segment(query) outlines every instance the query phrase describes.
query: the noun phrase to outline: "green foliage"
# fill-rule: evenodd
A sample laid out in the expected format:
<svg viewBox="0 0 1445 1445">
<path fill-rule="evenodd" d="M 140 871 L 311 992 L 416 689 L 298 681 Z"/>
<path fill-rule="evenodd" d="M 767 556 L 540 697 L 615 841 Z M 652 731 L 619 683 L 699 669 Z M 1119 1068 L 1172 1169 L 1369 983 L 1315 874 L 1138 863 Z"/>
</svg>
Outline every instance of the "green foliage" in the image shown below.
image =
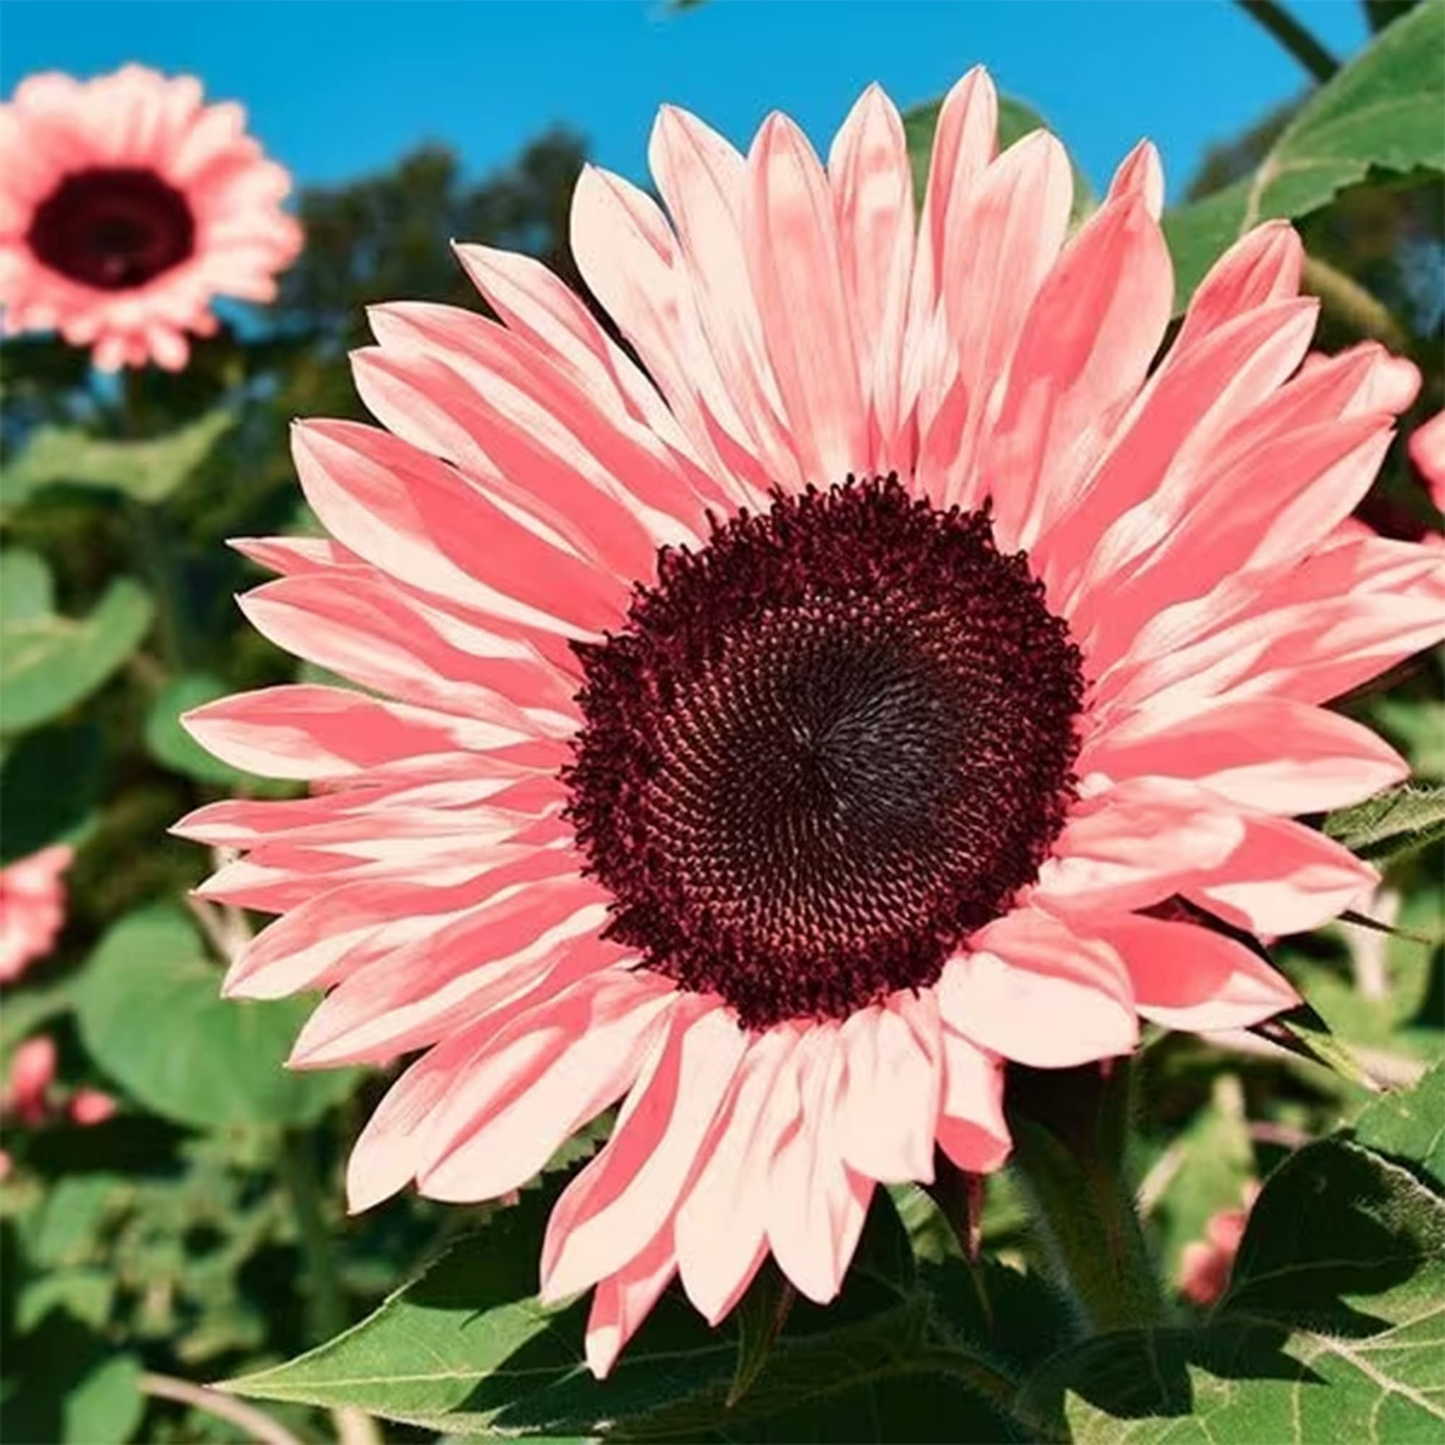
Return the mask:
<svg viewBox="0 0 1445 1445">
<path fill-rule="evenodd" d="M 484 1233 L 464 1241 L 361 1325 L 296 1361 L 230 1383 L 228 1389 L 257 1398 L 357 1406 L 389 1418 L 424 1423 L 453 1434 L 591 1435 L 604 1429 L 647 1438 L 736 1438 L 793 1439 L 805 1418 L 852 1439 L 1015 1439 L 1001 1404 L 1014 1391 L 1011 1377 L 988 1350 L 941 1327 L 928 1283 L 917 1276 L 906 1236 L 886 1196 L 878 1196 L 843 1297 L 826 1312 L 800 1300 L 745 1392 L 736 1391 L 736 1325 L 712 1332 L 674 1292 L 662 1302 L 604 1383 L 594 1381 L 580 1361 L 585 1304 L 547 1310 L 535 1302 L 535 1265 L 546 1208 L 540 1196 L 498 1213 Z"/>
<path fill-rule="evenodd" d="M 123 919 L 107 934 L 88 964 L 76 1004 L 82 1038 L 100 1067 L 140 1102 L 165 1118 L 202 1128 L 250 1125 L 293 1126 L 313 1122 L 354 1087 L 354 1073 L 342 1070 L 303 1074 L 284 1069 L 291 1042 L 311 1007 L 304 998 L 273 1002 L 227 1001 L 219 995 L 220 969 L 204 957 L 195 929 L 169 905 L 159 905 Z M 146 1047 L 147 1039 L 164 1039 L 164 1047 Z"/>
<path fill-rule="evenodd" d="M 146 720 L 144 735 L 147 750 L 155 761 L 164 767 L 200 782 L 226 786 L 235 785 L 244 775 L 200 747 L 179 723 L 182 714 L 223 696 L 230 690 L 224 683 L 207 674 L 188 673 L 169 680 L 155 697 Z"/>
<path fill-rule="evenodd" d="M 1301 1150 L 1271 1176 L 1252 1213 L 1228 1292 L 1205 1324 L 1100 1335 L 1055 1357 L 1028 1383 L 1020 1405 L 1049 1437 L 1097 1442 L 1184 1439 L 1221 1442 L 1436 1439 L 1444 1420 L 1445 1358 L 1432 1344 L 1445 1295 L 1445 1203 L 1402 1168 L 1354 1144 L 1328 1139 Z"/>
<path fill-rule="evenodd" d="M 1266 218 L 1303 216 L 1328 204 L 1339 191 L 1365 181 L 1375 170 L 1406 174 L 1418 168 L 1445 171 L 1445 130 L 1438 121 L 1445 104 L 1445 7 L 1427 3 L 1392 24 L 1362 54 L 1319 89 L 1282 129 L 1253 174 L 1210 196 L 1168 213 L 1164 226 L 1176 262 L 1176 301 L 1181 309 L 1213 261 L 1239 236 Z"/>
<path fill-rule="evenodd" d="M 112 581 L 91 613 L 80 620 L 55 612 L 52 573 L 43 558 L 33 553 L 11 550 L 0 559 L 0 721 L 0 732 L 17 732 L 59 717 L 102 685 L 139 646 L 151 624 L 153 607 L 144 589 L 126 577 Z"/>
<path fill-rule="evenodd" d="M 235 420 L 228 412 L 217 408 L 169 434 L 148 440 L 102 440 L 77 427 L 44 427 L 31 437 L 20 457 L 5 469 L 0 507 L 10 510 L 45 488 L 60 484 L 111 491 L 137 502 L 151 504 L 165 500 L 189 479 Z"/>
</svg>

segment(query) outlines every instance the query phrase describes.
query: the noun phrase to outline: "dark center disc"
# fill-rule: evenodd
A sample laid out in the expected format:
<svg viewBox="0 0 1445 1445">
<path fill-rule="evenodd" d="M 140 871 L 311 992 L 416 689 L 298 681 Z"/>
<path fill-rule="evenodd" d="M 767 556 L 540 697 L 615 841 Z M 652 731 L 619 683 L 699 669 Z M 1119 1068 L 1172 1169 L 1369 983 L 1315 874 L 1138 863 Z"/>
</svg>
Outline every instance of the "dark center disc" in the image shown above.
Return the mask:
<svg viewBox="0 0 1445 1445">
<path fill-rule="evenodd" d="M 637 591 L 625 628 L 598 646 L 578 646 L 586 678 L 579 700 L 585 720 L 568 775 L 571 815 L 593 872 L 614 895 L 610 933 L 685 988 L 719 993 L 750 1028 L 794 1017 L 843 1017 L 897 989 L 931 984 L 959 940 L 1006 909 L 1017 890 L 1033 879 L 1071 799 L 1082 683 L 1079 655 L 1021 556 L 997 553 L 986 513 L 939 512 L 890 477 L 777 500 L 766 516 L 742 515 L 716 529 L 703 551 L 662 551 L 657 585 Z"/>
<path fill-rule="evenodd" d="M 35 212 L 26 240 L 35 256 L 52 269 L 83 284 L 103 290 L 135 289 L 187 259 L 194 251 L 195 221 L 185 196 L 149 169 L 128 167 L 96 167 L 69 174 Z"/>
</svg>

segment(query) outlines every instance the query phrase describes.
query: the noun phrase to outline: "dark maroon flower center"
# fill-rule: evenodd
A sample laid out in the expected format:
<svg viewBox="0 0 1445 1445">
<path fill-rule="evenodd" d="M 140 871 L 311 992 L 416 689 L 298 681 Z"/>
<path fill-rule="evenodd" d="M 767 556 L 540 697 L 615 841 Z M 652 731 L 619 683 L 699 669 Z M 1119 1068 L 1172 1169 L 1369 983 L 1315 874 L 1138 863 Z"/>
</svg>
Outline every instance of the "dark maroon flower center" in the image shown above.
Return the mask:
<svg viewBox="0 0 1445 1445">
<path fill-rule="evenodd" d="M 37 209 L 26 237 L 34 256 L 52 269 L 87 286 L 111 291 L 137 288 L 188 258 L 194 250 L 195 220 L 185 196 L 149 169 L 130 167 L 95 167 L 69 174 Z"/>
<path fill-rule="evenodd" d="M 1014 892 L 1031 880 L 1060 827 L 1070 793 L 1083 677 L 1064 623 L 1050 613 L 1022 555 L 999 555 L 986 513 L 939 512 L 889 477 L 776 500 L 769 513 L 718 524 L 703 551 L 662 550 L 655 587 L 637 589 L 625 628 L 599 646 L 578 646 L 586 680 L 578 699 L 586 719 L 568 775 L 571 814 L 595 875 L 615 896 L 609 935 L 639 949 L 646 963 L 689 989 L 718 992 L 751 1028 L 793 1017 L 842 1017 L 892 991 L 932 983 L 959 940 L 1006 909 Z"/>
</svg>

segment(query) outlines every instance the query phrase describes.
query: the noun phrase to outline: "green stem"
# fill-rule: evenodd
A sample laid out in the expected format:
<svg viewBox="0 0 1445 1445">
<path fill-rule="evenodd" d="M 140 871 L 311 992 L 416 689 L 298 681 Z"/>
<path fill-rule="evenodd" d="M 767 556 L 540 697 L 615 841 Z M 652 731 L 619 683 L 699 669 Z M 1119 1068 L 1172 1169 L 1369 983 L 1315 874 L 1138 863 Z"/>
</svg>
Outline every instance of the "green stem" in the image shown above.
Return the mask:
<svg viewBox="0 0 1445 1445">
<path fill-rule="evenodd" d="M 1339 70 L 1339 63 L 1331 53 L 1310 31 L 1274 0 L 1236 0 L 1237 4 L 1266 30 L 1318 81 L 1327 81 Z"/>
<path fill-rule="evenodd" d="M 187 670 L 193 655 L 192 636 L 178 564 L 166 522 L 153 508 L 141 503 L 127 500 L 125 504 L 126 517 L 133 541 L 133 549 L 155 599 L 160 648 L 167 666 L 175 673 Z"/>
<path fill-rule="evenodd" d="M 1010 1122 L 1015 1144 L 1013 1163 L 1035 1205 L 1037 1219 L 1056 1269 L 1072 1290 L 1093 1331 L 1159 1323 L 1165 1317 L 1162 1292 L 1136 1208 L 1135 1191 L 1126 1166 L 1132 1066 L 1129 1060 L 1114 1060 L 1107 1073 L 1100 1066 L 1058 1071 L 1015 1070 Z"/>
</svg>

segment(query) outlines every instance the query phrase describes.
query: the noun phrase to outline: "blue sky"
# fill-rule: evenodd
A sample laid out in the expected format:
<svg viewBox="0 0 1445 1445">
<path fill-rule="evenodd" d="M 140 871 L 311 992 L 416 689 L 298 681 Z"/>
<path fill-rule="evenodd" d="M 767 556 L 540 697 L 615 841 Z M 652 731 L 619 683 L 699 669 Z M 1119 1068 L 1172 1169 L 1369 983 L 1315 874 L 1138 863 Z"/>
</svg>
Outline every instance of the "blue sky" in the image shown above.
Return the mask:
<svg viewBox="0 0 1445 1445">
<path fill-rule="evenodd" d="M 1142 134 L 1159 143 L 1175 195 L 1212 139 L 1231 135 L 1307 83 L 1297 64 L 1227 0 L 822 0 L 721 0 L 680 14 L 649 0 L 5 0 L 0 85 L 6 95 L 23 75 L 46 67 L 93 75 L 131 59 L 200 75 L 211 96 L 245 101 L 257 134 L 301 181 L 336 181 L 381 168 L 424 139 L 446 141 L 479 173 L 510 158 L 527 138 L 557 121 L 581 131 L 597 161 L 637 179 L 644 175 L 647 130 L 657 106 L 667 100 L 694 109 L 741 144 L 773 107 L 792 113 L 822 148 L 862 86 L 879 79 L 902 106 L 937 95 L 972 63 L 985 62 L 1000 86 L 1039 107 L 1097 185 Z M 1367 34 L 1357 0 L 1292 0 L 1291 7 L 1340 56 L 1357 49 Z"/>
</svg>

